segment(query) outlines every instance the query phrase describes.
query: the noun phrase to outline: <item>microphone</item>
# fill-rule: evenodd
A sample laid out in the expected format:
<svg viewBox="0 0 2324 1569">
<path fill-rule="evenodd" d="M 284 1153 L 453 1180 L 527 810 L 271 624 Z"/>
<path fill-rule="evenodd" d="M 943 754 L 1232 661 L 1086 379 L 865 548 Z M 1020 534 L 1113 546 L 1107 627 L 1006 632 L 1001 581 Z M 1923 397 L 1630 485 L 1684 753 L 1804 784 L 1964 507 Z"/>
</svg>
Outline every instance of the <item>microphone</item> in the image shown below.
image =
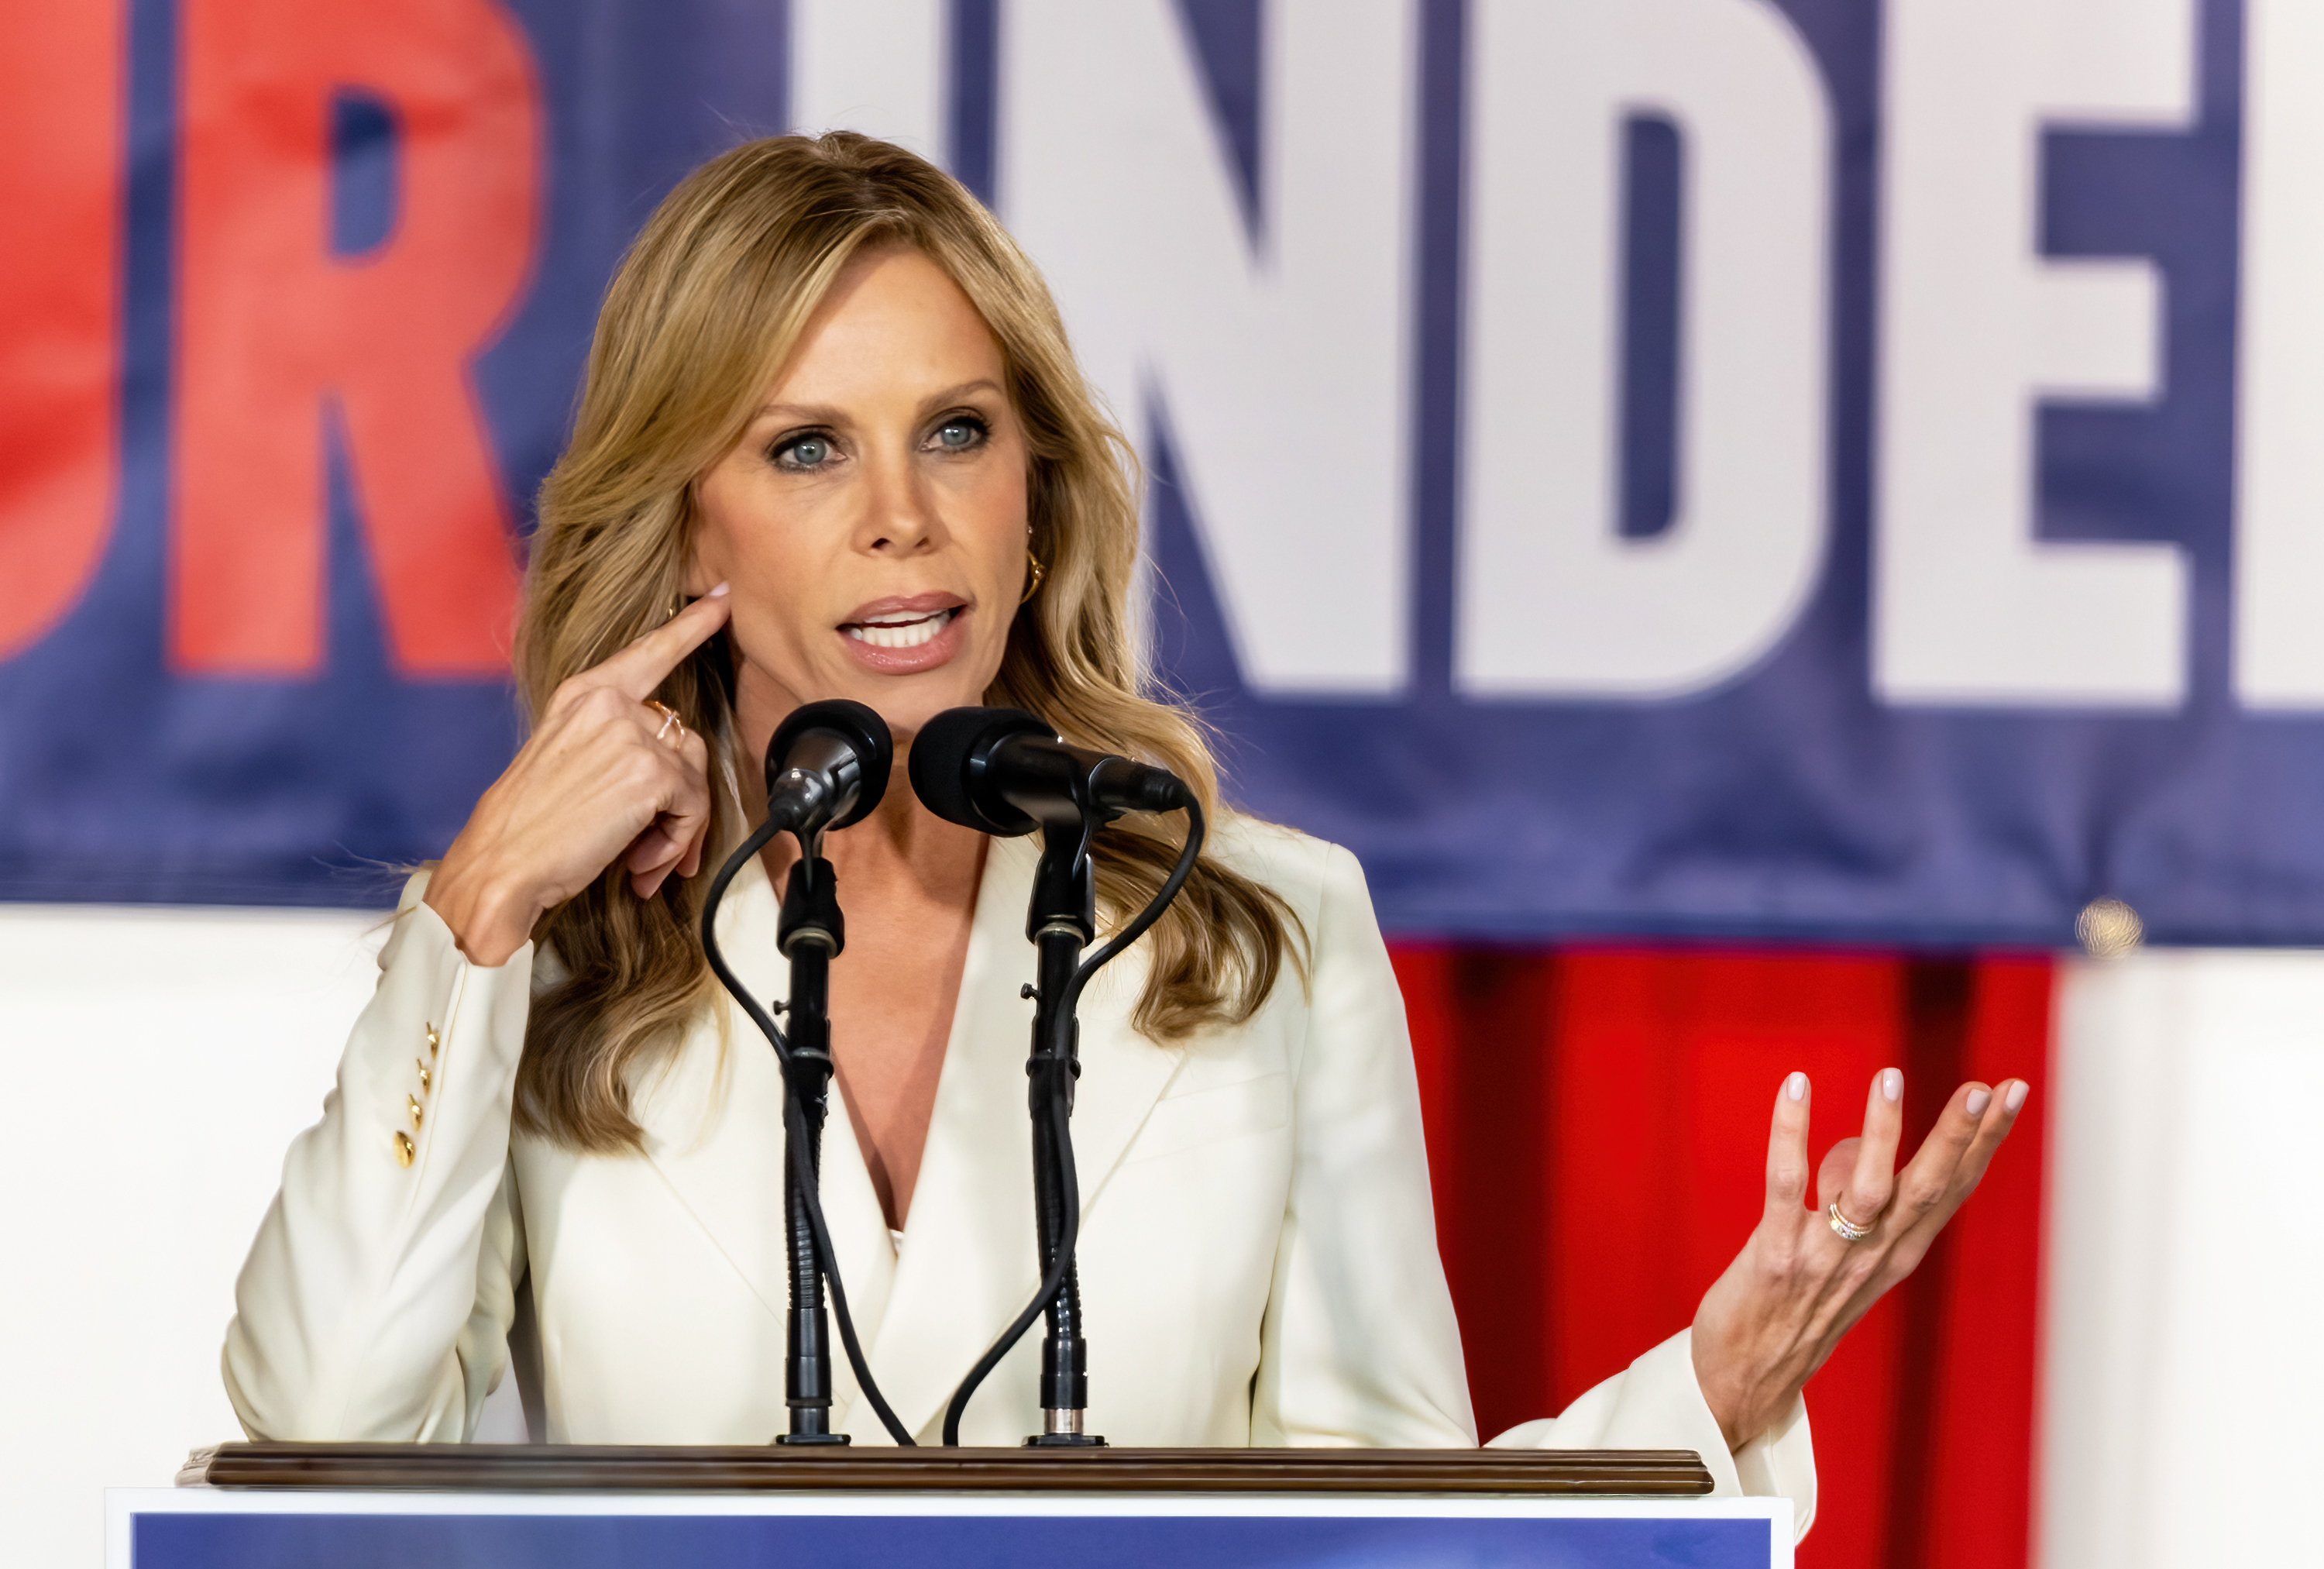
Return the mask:
<svg viewBox="0 0 2324 1569">
<path fill-rule="evenodd" d="M 784 1072 L 785 1204 L 788 1231 L 789 1311 L 784 1377 L 790 1430 L 775 1441 L 785 1444 L 845 1444 L 849 1438 L 830 1429 L 833 1390 L 823 1289 L 827 1282 L 844 1350 L 862 1391 L 898 1444 L 914 1443 L 873 1381 L 852 1320 L 819 1198 L 820 1149 L 832 1066 L 828 1011 L 828 966 L 844 947 L 844 929 L 833 870 L 820 854 L 822 834 L 861 821 L 877 807 L 886 789 L 893 761 L 890 728 L 876 712 L 859 703 L 834 698 L 800 706 L 777 729 L 765 755 L 768 818 L 735 849 L 713 880 L 701 912 L 701 942 L 713 972 L 776 1050 Z M 731 881 L 777 835 L 795 833 L 802 853 L 790 868 L 779 912 L 776 943 L 790 967 L 786 1032 L 733 973 L 721 953 L 716 936 L 717 907 Z"/>
<path fill-rule="evenodd" d="M 1193 798 L 1183 782 L 1165 769 L 1067 744 L 1043 720 L 1018 709 L 964 707 L 941 713 L 920 729 L 910 748 L 908 771 L 915 792 L 932 813 L 948 821 L 997 836 L 1019 836 L 1035 829 L 1096 826 L 1130 811 L 1165 812 L 1181 808 Z"/>
<path fill-rule="evenodd" d="M 770 825 L 799 835 L 805 844 L 825 830 L 844 828 L 870 815 L 884 796 L 893 760 L 890 730 L 875 710 L 847 699 L 828 699 L 801 706 L 786 719 L 770 740 L 764 761 Z"/>
<path fill-rule="evenodd" d="M 1026 1441 L 1037 1446 L 1101 1446 L 1105 1440 L 1085 1431 L 1088 1355 L 1075 1262 L 1081 1202 L 1070 1128 L 1074 1081 L 1078 1075 L 1076 1004 L 1088 978 L 1157 920 L 1192 871 L 1204 835 L 1202 806 L 1194 793 L 1168 771 L 1066 743 L 1039 717 L 1015 709 L 965 707 L 940 713 L 919 730 L 910 747 L 908 771 L 917 797 L 936 817 L 989 835 L 1013 837 L 1041 828 L 1044 846 L 1029 895 L 1026 935 L 1037 948 L 1038 982 L 1023 993 L 1035 1003 L 1028 1089 L 1033 1138 L 1036 1224 L 1043 1277 L 1036 1297 L 965 1377 L 947 1406 L 943 1438 L 954 1445 L 969 1398 L 1039 1315 L 1048 1315 L 1040 1373 L 1043 1431 Z M 1081 951 L 1096 935 L 1093 839 L 1126 811 L 1185 811 L 1189 828 L 1175 868 L 1149 903 L 1085 963 Z"/>
</svg>

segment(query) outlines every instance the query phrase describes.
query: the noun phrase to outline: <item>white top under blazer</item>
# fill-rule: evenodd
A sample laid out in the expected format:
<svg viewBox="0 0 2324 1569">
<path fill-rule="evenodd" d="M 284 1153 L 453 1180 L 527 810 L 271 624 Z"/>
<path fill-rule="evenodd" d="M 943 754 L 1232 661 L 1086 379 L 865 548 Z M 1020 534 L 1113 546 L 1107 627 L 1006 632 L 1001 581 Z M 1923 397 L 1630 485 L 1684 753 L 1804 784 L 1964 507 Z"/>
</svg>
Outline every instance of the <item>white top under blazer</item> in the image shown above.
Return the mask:
<svg viewBox="0 0 2324 1569">
<path fill-rule="evenodd" d="M 422 895 L 425 873 L 412 879 L 319 1122 L 298 1137 L 239 1281 L 222 1362 L 229 1397 L 254 1439 L 465 1441 L 508 1366 L 521 1291 L 530 1297 L 514 1361 L 549 1443 L 760 1444 L 786 1429 L 782 1084 L 774 1053 L 722 991 L 672 1051 L 630 1079 L 641 1149 L 587 1156 L 511 1130 L 512 1096 L 532 992 L 554 962 L 528 945 L 497 968 L 470 964 Z M 1401 995 L 1355 858 L 1307 835 L 1228 816 L 1213 834 L 1211 854 L 1286 898 L 1314 944 L 1308 986 L 1290 969 L 1250 1022 L 1159 1046 L 1129 1024 L 1145 973 L 1142 944 L 1099 974 L 1082 1000 L 1081 1075 L 1073 1125 L 1084 1209 L 1078 1259 L 1090 1349 L 1090 1429 L 1118 1445 L 1473 1446 L 1477 1442 L 1454 1314 L 1436 1248 L 1418 1095 Z M 915 1436 L 934 1442 L 951 1391 L 1038 1285 L 1025 1071 L 1035 955 L 1022 927 L 1038 849 L 1028 838 L 990 844 L 927 1139 L 900 1246 L 888 1231 L 843 1103 L 834 1104 L 825 1137 L 823 1196 L 838 1261 L 875 1378 Z M 1512 1428 L 1496 1444 L 1697 1449 L 1722 1492 L 1790 1496 L 1803 1532 L 1814 1509 L 1814 1463 L 1803 1404 L 1732 1457 L 1699 1389 L 1683 1332 L 1550 1418 Z M 786 994 L 773 889 L 756 862 L 736 877 L 720 913 L 724 951 L 760 998 Z M 971 1403 L 963 1441 L 1010 1447 L 1038 1428 L 1037 1323 Z M 833 1425 L 863 1444 L 888 1441 L 840 1357 Z"/>
</svg>

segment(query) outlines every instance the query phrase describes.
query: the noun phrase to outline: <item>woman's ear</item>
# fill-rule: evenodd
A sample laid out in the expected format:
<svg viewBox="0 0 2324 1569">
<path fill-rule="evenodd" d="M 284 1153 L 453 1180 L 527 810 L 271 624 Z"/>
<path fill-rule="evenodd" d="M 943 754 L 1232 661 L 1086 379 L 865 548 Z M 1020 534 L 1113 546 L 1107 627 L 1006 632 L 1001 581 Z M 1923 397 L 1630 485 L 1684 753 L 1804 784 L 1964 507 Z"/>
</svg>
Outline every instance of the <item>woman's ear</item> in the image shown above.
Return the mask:
<svg viewBox="0 0 2324 1569">
<path fill-rule="evenodd" d="M 681 578 L 681 593 L 689 599 L 701 598 L 726 577 L 715 562 L 706 562 L 704 556 L 699 501 L 693 485 L 686 488 L 681 500 L 681 536 L 686 540 L 684 568 Z"/>
</svg>

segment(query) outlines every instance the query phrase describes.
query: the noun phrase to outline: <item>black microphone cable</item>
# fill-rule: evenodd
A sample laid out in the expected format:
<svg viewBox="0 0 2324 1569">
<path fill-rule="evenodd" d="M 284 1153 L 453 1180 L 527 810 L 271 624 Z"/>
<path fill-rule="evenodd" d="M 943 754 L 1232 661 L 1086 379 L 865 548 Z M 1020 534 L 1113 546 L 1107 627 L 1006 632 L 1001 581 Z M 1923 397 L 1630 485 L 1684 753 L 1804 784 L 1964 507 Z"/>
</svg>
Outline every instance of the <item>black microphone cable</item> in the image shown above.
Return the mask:
<svg viewBox="0 0 2324 1569">
<path fill-rule="evenodd" d="M 773 1047 L 785 1075 L 785 1125 L 787 1153 L 810 1223 L 816 1265 L 829 1288 L 844 1350 L 859 1387 L 892 1440 L 899 1446 L 916 1446 L 916 1442 L 898 1418 L 872 1376 L 854 1326 L 808 1158 L 804 1113 L 797 1096 L 789 1092 L 790 1052 L 787 1036 L 725 963 L 714 929 L 717 908 L 731 881 L 773 837 L 790 827 L 780 814 L 771 812 L 768 820 L 727 859 L 710 884 L 702 912 L 702 941 L 712 971 Z"/>
<path fill-rule="evenodd" d="M 1058 1156 L 1062 1212 L 1057 1249 L 1033 1299 L 970 1371 L 954 1394 L 945 1414 L 942 1441 L 947 1446 L 958 1445 L 960 1426 L 971 1397 L 1057 1296 L 1077 1245 L 1081 1207 L 1076 1165 L 1065 1096 L 1060 1093 L 1051 1096 L 1050 1111 Z M 1080 994 L 1095 972 L 1115 958 L 1158 919 L 1178 893 L 1194 866 L 1206 834 L 1206 819 L 1192 790 L 1184 790 L 1178 803 L 1188 817 L 1187 833 L 1171 873 L 1139 914 L 1084 961 L 1069 982 L 1061 1005 L 1053 1011 L 1051 1029 L 1057 1033 L 1072 1029 Z M 1052 1057 L 1063 1057 L 1059 1041 L 1053 1038 L 1048 1046 Z"/>
</svg>

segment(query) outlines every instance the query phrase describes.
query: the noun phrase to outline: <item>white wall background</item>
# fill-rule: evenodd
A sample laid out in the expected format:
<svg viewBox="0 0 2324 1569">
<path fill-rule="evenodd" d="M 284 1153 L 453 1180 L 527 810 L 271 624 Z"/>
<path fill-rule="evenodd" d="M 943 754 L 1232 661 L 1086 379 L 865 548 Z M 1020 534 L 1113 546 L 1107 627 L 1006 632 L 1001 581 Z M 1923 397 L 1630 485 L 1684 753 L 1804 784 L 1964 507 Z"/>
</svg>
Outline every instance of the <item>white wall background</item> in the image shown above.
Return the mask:
<svg viewBox="0 0 2324 1569">
<path fill-rule="evenodd" d="M 166 1485 L 190 1448 L 242 1436 L 220 1383 L 218 1360 L 236 1271 L 279 1179 L 288 1141 L 318 1116 L 348 1028 L 371 992 L 383 929 L 374 917 L 341 912 L 134 909 L 0 905 L 0 1051 L 8 1113 L 0 1120 L 0 1565 L 95 1565 L 102 1561 L 102 1490 L 108 1485 Z"/>
<path fill-rule="evenodd" d="M 166 1484 L 189 1448 L 240 1435 L 218 1380 L 217 1357 L 236 1269 L 275 1186 L 287 1141 L 318 1115 L 345 1033 L 370 992 L 379 934 L 370 918 L 348 914 L 0 907 L 0 1051 L 8 1094 L 0 1159 L 0 1564 L 97 1564 L 105 1486 Z M 2039 1564 L 2045 1569 L 2136 1569 L 2303 1561 L 2310 1548 L 2305 1491 L 2323 1471 L 2324 1212 L 2309 1198 L 2324 1143 L 2324 955 L 2155 952 L 2066 966 L 2046 1110 L 2052 1120 Z"/>
<path fill-rule="evenodd" d="M 2043 1482 L 2037 1530 L 2041 1569 L 2145 1569 L 2317 1562 L 2309 1492 L 2324 1471 L 2324 1217 L 2312 1189 L 2324 1145 L 2324 957 L 2310 953 L 2155 952 L 2070 966 L 2061 988 L 2050 1114 L 2052 1133 L 2045 1256 Z"/>
</svg>

